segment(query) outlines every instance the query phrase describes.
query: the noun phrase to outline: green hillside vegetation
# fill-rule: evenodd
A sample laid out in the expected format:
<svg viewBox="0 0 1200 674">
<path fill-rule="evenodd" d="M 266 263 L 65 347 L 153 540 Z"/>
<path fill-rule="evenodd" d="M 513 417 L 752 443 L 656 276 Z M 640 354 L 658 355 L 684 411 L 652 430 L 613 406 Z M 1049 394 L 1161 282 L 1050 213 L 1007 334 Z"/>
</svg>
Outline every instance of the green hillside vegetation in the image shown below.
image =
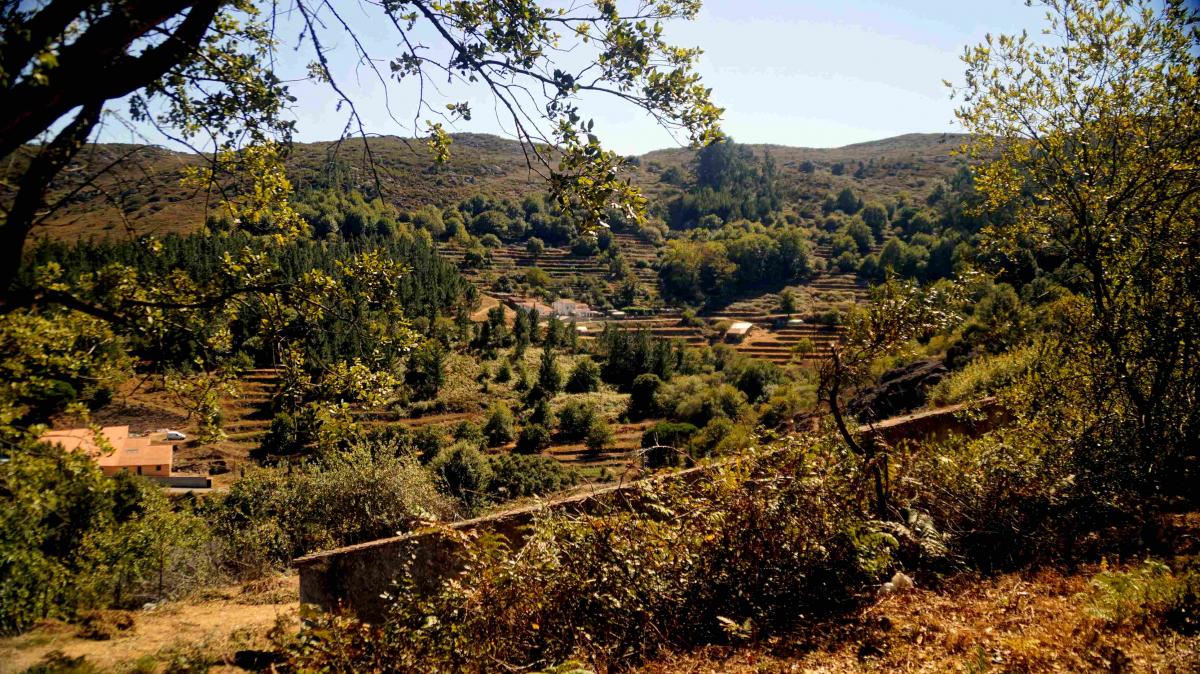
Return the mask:
<svg viewBox="0 0 1200 674">
<path fill-rule="evenodd" d="M 1197 12 L 1183 3 L 1049 1 L 1048 43 L 1003 35 L 967 51 L 958 117 L 969 136 L 910 135 L 830 150 L 747 145 L 714 134 L 717 113 L 689 67 L 694 54 L 661 43 L 656 26 L 605 15 L 600 42 L 617 52 L 614 78 L 645 84 L 641 106 L 684 125 L 699 147 L 623 159 L 602 151 L 560 82 L 545 114 L 565 131 L 553 153 L 570 174 L 551 186 L 528 171 L 521 145 L 487 136 L 431 134 L 424 149 L 452 156 L 439 164 L 398 138 L 328 144 L 253 143 L 225 157 L 237 165 L 219 208 L 181 179 L 194 160 L 162 149 L 100 144 L 53 181 L 51 196 L 72 195 L 21 247 L 0 310 L 0 635 L 39 631 L 49 620 L 83 625 L 152 603 L 200 601 L 218 585 L 260 588 L 300 556 L 496 513 L 619 480 L 619 505 L 533 511 L 516 540 L 483 529 L 455 530 L 457 572 L 380 588 L 391 608 L 372 625 L 339 610 L 276 623 L 268 651 L 238 649 L 223 662 L 285 672 L 669 672 L 672 662 L 723 669 L 722 653 L 736 653 L 758 671 L 789 671 L 825 655 L 852 670 L 1060 671 L 1065 668 L 1194 670 L 1200 659 L 1200 558 L 1195 539 L 1200 475 L 1200 59 Z M 146 429 L 164 419 L 189 432 L 176 464 L 215 477 L 216 490 L 175 495 L 128 473 L 106 478 L 95 461 L 39 440 L 47 429 L 130 423 Z M 549 21 L 524 0 L 441 7 L 481 31 L 481 54 L 545 64 Z M 958 615 L 930 593 L 951 594 L 982 587 L 989 613 L 978 630 L 941 629 Z M 578 298 L 597 310 L 575 320 L 540 313 L 556 298 Z M 192 671 L 161 651 L 127 666 L 132 671 Z M 277 124 L 267 78 L 250 112 Z M 33 671 L 89 670 L 60 652 Z M 9 178 L 38 177 L 39 149 L 31 162 L 9 161 Z M 661 81 L 645 72 L 665 52 L 680 69 Z M 645 208 L 609 170 L 618 164 L 646 194 Z M 92 183 L 79 177 L 115 160 L 114 170 Z M 521 9 L 531 28 L 498 20 Z M 223 658 L 196 656 L 201 671 Z"/>
</svg>

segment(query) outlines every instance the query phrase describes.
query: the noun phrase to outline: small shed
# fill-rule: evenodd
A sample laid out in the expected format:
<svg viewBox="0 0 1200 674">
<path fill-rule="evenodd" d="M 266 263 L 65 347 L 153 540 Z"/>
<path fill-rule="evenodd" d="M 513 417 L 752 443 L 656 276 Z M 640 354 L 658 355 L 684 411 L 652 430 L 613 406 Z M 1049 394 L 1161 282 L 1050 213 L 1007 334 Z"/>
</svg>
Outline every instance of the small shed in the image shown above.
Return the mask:
<svg viewBox="0 0 1200 674">
<path fill-rule="evenodd" d="M 725 334 L 726 341 L 735 342 L 742 342 L 753 328 L 753 323 L 742 321 L 738 321 L 731 324 Z"/>
</svg>

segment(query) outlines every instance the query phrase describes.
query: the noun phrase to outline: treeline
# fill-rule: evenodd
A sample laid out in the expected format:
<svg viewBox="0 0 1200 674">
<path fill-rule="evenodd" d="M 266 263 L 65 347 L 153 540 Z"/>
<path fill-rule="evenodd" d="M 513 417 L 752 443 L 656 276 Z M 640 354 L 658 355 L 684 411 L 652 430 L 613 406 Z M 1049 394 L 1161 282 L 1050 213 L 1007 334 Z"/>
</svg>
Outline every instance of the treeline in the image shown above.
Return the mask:
<svg viewBox="0 0 1200 674">
<path fill-rule="evenodd" d="M 57 266 L 65 283 L 76 284 L 85 279 L 99 278 L 123 268 L 147 278 L 175 278 L 198 287 L 217 285 L 228 275 L 228 264 L 251 251 L 263 268 L 271 270 L 270 283 L 279 289 L 301 284 L 315 272 L 338 277 L 347 296 L 366 296 L 363 285 L 375 282 L 365 275 L 338 274 L 367 252 L 400 265 L 394 277 L 388 279 L 390 298 L 419 331 L 427 330 L 439 316 L 450 316 L 470 308 L 478 292 L 453 267 L 438 255 L 427 236 L 370 233 L 350 239 L 315 240 L 303 237 L 276 244 L 242 232 L 222 234 L 171 235 L 149 242 L 88 241 L 69 244 L 44 240 L 32 247 L 25 270 L 28 275 L 50 263 Z M 275 315 L 261 296 L 246 293 L 233 318 L 213 315 L 211 322 L 193 334 L 179 334 L 169 340 L 143 341 L 133 325 L 129 335 L 137 356 L 161 363 L 186 364 L 203 355 L 214 330 L 229 330 L 229 351 L 243 353 L 255 363 L 272 364 L 277 356 L 274 345 L 261 339 L 260 323 Z M 368 323 L 374 310 L 368 302 L 342 304 L 336 312 L 303 311 L 299 306 L 283 313 L 287 324 L 280 331 L 301 341 L 311 362 L 358 357 L 378 350 L 381 344 L 368 333 L 351 327 Z"/>
<path fill-rule="evenodd" d="M 782 285 L 807 279 L 812 271 L 809 243 L 801 228 L 785 225 L 770 227 L 757 223 L 738 221 L 711 232 L 695 232 L 688 238 L 675 238 L 668 242 L 659 264 L 659 275 L 664 296 L 687 303 L 718 303 L 744 293 L 779 289 Z"/>
<path fill-rule="evenodd" d="M 947 182 L 937 182 L 923 201 L 903 194 L 889 202 L 865 201 L 850 187 L 845 188 L 835 195 L 828 195 L 822 205 L 816 237 L 818 242 L 830 245 L 830 267 L 842 272 L 853 272 L 869 282 L 879 283 L 890 275 L 925 282 L 951 277 L 974 261 L 981 229 L 987 225 L 1001 223 L 1006 216 L 1003 212 L 982 213 L 970 171 L 963 167 Z M 1044 256 L 1043 262 L 1053 266 L 1053 252 L 1042 250 L 1038 254 Z M 1032 254 L 1018 262 L 1031 269 Z"/>
<path fill-rule="evenodd" d="M 663 205 L 658 206 L 658 214 L 674 231 L 702 227 L 711 229 L 723 223 L 741 219 L 767 222 L 781 205 L 775 162 L 767 151 L 759 162 L 749 148 L 727 139 L 712 143 L 699 150 L 690 166 L 691 178 L 684 193 Z M 664 174 L 664 179 L 680 181 L 679 177 Z"/>
</svg>

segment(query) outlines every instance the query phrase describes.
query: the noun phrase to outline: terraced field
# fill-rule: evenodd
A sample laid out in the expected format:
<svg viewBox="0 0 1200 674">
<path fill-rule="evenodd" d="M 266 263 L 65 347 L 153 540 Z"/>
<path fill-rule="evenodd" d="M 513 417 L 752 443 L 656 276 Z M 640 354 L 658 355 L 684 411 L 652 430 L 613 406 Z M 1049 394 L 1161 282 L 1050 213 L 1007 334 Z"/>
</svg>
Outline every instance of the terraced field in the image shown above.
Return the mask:
<svg viewBox="0 0 1200 674">
<path fill-rule="evenodd" d="M 642 432 L 661 420 L 646 420 L 635 423 L 614 423 L 612 427 L 614 440 L 610 448 L 601 452 L 593 452 L 580 443 L 555 444 L 543 452 L 565 464 L 579 469 L 587 480 L 597 480 L 605 471 L 610 477 L 618 478 L 638 465 L 633 453 L 640 448 Z M 356 411 L 354 416 L 372 426 L 400 425 L 410 429 L 429 427 L 439 427 L 448 434 L 453 426 L 464 421 L 483 425 L 486 415 L 482 412 L 450 412 L 417 416 L 407 416 L 401 412 L 389 411 Z M 504 453 L 514 451 L 515 441 L 505 445 L 489 449 L 490 453 Z"/>
<path fill-rule="evenodd" d="M 176 457 L 176 466 L 181 471 L 213 475 L 214 486 L 224 486 L 235 480 L 238 467 L 253 464 L 249 453 L 259 446 L 270 427 L 272 416 L 270 405 L 273 392 L 278 384 L 278 373 L 273 368 L 250 370 L 238 382 L 238 395 L 225 401 L 223 405 L 225 439 L 214 443 L 202 443 L 190 441 L 180 445 Z"/>
<path fill-rule="evenodd" d="M 511 275 L 536 266 L 547 274 L 552 281 L 580 292 L 588 290 L 587 278 L 598 279 L 612 286 L 613 281 L 606 261 L 598 256 L 584 257 L 573 255 L 568 247 L 547 247 L 544 253 L 535 259 L 527 253 L 523 244 L 511 243 L 491 251 L 490 262 L 480 269 L 462 267 L 465 250 L 453 243 L 446 243 L 439 249 L 443 257 L 459 266 L 467 278 L 484 286 L 490 285 L 489 277 L 497 278 Z M 657 253 L 652 245 L 630 234 L 616 234 L 614 239 L 646 293 L 653 299 L 657 298 L 658 279 L 656 271 L 649 266 L 656 259 Z"/>
</svg>

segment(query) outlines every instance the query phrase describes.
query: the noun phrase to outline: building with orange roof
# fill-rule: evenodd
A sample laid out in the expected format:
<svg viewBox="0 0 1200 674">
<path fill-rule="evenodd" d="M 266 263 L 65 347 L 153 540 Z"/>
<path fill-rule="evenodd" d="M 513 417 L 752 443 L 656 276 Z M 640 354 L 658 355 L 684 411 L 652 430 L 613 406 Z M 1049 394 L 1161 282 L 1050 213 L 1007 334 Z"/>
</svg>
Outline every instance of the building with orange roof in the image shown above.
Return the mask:
<svg viewBox="0 0 1200 674">
<path fill-rule="evenodd" d="M 40 438 L 41 442 L 60 445 L 64 450 L 82 452 L 95 459 L 103 473 L 110 476 L 124 471 L 144 476 L 166 478 L 171 476 L 173 465 L 174 445 L 154 442 L 150 437 L 130 436 L 129 426 L 113 426 L 102 428 L 99 434 L 105 441 L 98 442 L 96 432 L 88 428 L 79 428 L 47 432 Z"/>
</svg>

